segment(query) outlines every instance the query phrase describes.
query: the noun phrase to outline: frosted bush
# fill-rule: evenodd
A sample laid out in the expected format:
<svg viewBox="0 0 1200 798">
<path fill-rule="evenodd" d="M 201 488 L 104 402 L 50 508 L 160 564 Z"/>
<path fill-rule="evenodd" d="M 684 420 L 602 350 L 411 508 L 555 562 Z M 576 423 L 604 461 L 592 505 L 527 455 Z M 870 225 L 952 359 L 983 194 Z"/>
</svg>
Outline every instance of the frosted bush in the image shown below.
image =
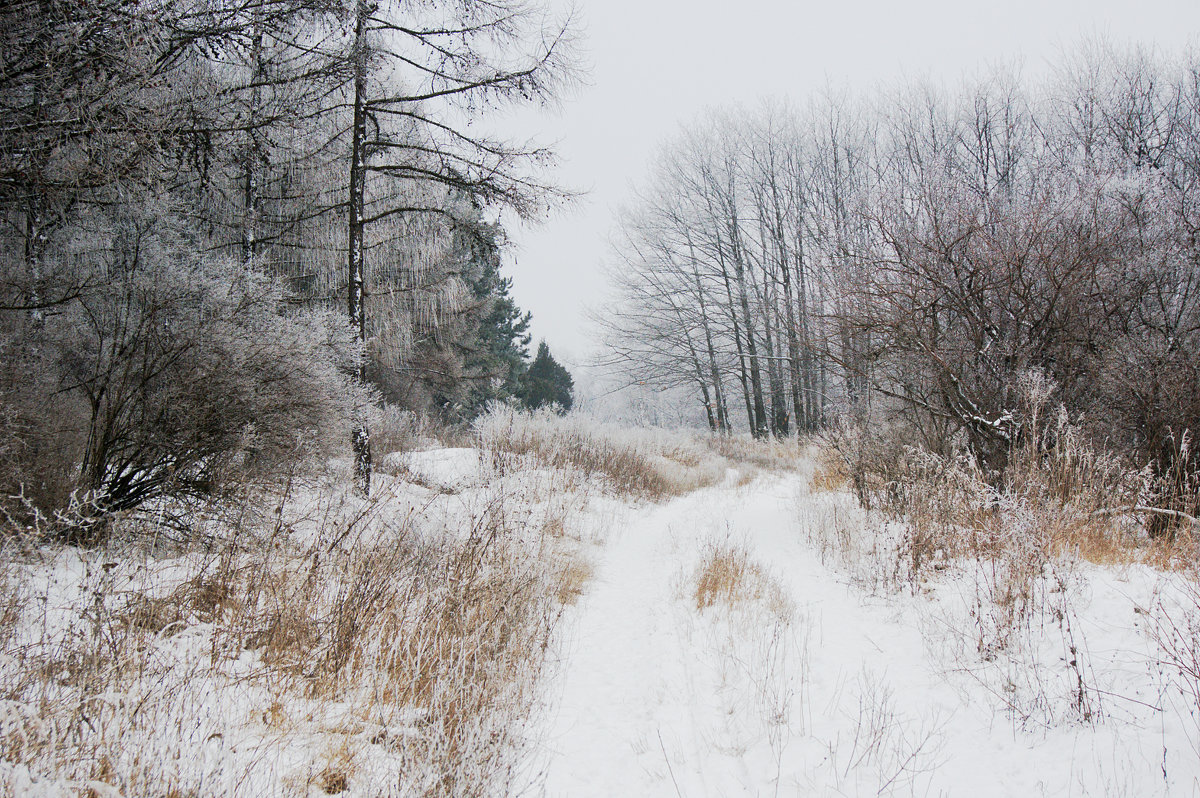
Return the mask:
<svg viewBox="0 0 1200 798">
<path fill-rule="evenodd" d="M 54 532 L 68 539 L 93 542 L 106 532 L 107 517 L 163 496 L 212 496 L 228 485 L 281 472 L 305 456 L 327 453 L 348 438 L 349 416 L 369 399 L 353 378 L 361 355 L 342 317 L 325 310 L 296 310 L 277 280 L 242 265 L 198 251 L 169 209 L 150 202 L 96 222 L 113 240 L 111 247 L 90 253 L 89 267 L 104 277 L 32 331 L 12 323 L 0 331 L 0 351 L 17 356 L 22 373 L 10 373 L 0 398 L 10 409 L 1 431 L 16 442 L 0 455 L 4 467 L 0 477 L 10 519 L 44 532 L 49 518 Z M 54 452 L 56 485 L 46 484 L 32 465 Z M 45 385 L 56 386 L 55 423 L 46 426 Z M 62 515 L 72 502 L 83 511 Z"/>
</svg>

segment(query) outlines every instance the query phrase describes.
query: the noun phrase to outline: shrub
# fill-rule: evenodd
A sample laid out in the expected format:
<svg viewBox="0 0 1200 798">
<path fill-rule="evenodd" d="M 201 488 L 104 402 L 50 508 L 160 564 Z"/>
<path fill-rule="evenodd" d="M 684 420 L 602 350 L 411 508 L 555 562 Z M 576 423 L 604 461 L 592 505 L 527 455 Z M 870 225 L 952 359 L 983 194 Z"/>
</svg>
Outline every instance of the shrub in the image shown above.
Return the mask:
<svg viewBox="0 0 1200 798">
<path fill-rule="evenodd" d="M 3 347 L 29 372 L 7 374 L 6 395 L 10 412 L 0 420 L 13 440 L 5 454 L 3 490 L 10 519 L 44 528 L 47 522 L 68 539 L 93 542 L 104 534 L 108 517 L 162 496 L 213 495 L 229 483 L 272 475 L 304 455 L 325 453 L 345 439 L 352 410 L 367 400 L 351 379 L 358 357 L 348 325 L 329 312 L 292 310 L 278 282 L 254 270 L 197 252 L 167 210 L 148 206 L 107 222 L 112 248 L 87 253 L 96 280 L 78 298 L 34 325 L 26 316 L 6 315 Z M 53 415 L 55 422 L 38 430 L 38 419 Z"/>
<path fill-rule="evenodd" d="M 825 451 L 836 459 L 833 468 L 846 474 L 861 504 L 904 526 L 912 575 L 916 577 L 937 551 L 945 555 L 998 556 L 1010 545 L 1026 546 L 1013 531 L 1024 528 L 1038 531 L 1037 547 L 1045 558 L 1068 551 L 1101 563 L 1145 556 L 1173 558 L 1187 547 L 1148 545 L 1142 529 L 1159 538 L 1164 527 L 1189 530 L 1196 525 L 1193 517 L 1177 508 L 1195 500 L 1185 474 L 1158 475 L 1153 467 L 1136 468 L 1123 458 L 1092 445 L 1080 425 L 1073 423 L 1062 406 L 1051 407 L 1052 385 L 1037 372 L 1027 373 L 1021 380 L 1022 407 L 1014 415 L 1014 429 L 1021 431 L 1003 470 L 987 472 L 965 447 L 943 454 L 904 444 L 904 426 L 837 424 L 825 437 Z M 1185 441 L 1178 463 L 1186 462 L 1188 448 Z"/>
</svg>

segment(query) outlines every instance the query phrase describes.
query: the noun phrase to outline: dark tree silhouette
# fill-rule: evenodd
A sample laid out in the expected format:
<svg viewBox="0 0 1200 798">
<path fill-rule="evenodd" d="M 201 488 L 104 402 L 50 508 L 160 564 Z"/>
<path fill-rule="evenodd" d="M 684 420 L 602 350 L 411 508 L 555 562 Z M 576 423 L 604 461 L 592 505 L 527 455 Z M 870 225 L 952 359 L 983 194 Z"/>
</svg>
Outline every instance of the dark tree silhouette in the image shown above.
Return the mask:
<svg viewBox="0 0 1200 798">
<path fill-rule="evenodd" d="M 523 400 L 526 406 L 531 409 L 556 406 L 563 414 L 571 409 L 573 402 L 573 380 L 568 371 L 553 358 L 546 343 L 541 341 L 536 356 L 526 373 Z"/>
</svg>

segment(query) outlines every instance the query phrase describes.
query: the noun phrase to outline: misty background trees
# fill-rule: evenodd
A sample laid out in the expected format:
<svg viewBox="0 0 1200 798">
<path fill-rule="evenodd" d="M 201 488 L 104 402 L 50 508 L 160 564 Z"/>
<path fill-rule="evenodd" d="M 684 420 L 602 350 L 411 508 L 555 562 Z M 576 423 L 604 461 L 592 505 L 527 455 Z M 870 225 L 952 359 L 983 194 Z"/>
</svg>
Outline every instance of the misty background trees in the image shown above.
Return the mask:
<svg viewBox="0 0 1200 798">
<path fill-rule="evenodd" d="M 527 317 L 513 303 L 499 265 L 505 238 L 498 211 L 534 218 L 564 195 L 543 177 L 549 151 L 488 134 L 488 115 L 513 104 L 551 103 L 574 79 L 570 20 L 554 20 L 539 7 L 516 2 L 403 4 L 358 0 L 237 0 L 191 3 L 20 0 L 0 10 L 0 330 L 3 364 L 0 469 L 5 513 L 18 524 L 64 523 L 80 539 L 101 533 L 106 516 L 163 496 L 218 495 L 227 485 L 288 467 L 305 455 L 338 453 L 353 440 L 359 490 L 370 490 L 370 417 L 382 400 L 458 422 L 473 417 L 489 399 L 517 397 L 527 363 Z"/>
<path fill-rule="evenodd" d="M 800 107 L 777 103 L 708 112 L 663 148 L 645 185 L 622 219 L 614 252 L 619 297 L 600 317 L 611 349 L 606 363 L 628 382 L 690 388 L 713 430 L 748 429 L 760 437 L 816 429 L 848 419 L 901 429 L 904 439 L 938 453 L 966 449 L 987 469 L 1002 470 L 1018 442 L 1033 433 L 1022 387 L 1029 374 L 1041 375 L 1053 389 L 1048 401 L 1082 423 L 1096 443 L 1164 473 L 1181 462 L 1200 419 L 1200 306 L 1197 232 L 1200 167 L 1200 62 L 1194 52 L 1175 60 L 1089 45 L 1062 64 L 1050 81 L 1037 85 L 1000 69 L 952 91 L 925 85 L 909 86 L 868 100 L 829 92 Z"/>
</svg>

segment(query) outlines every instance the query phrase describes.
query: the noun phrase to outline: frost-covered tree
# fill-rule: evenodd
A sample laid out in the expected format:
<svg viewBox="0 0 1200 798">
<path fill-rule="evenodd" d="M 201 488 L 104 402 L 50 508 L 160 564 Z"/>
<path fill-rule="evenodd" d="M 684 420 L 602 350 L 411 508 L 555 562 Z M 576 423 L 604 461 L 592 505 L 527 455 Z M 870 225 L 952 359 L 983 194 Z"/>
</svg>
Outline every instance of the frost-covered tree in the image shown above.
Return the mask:
<svg viewBox="0 0 1200 798">
<path fill-rule="evenodd" d="M 443 185 L 489 206 L 507 206 L 522 215 L 535 215 L 555 190 L 529 170 L 550 158 L 548 151 L 481 134 L 470 124 L 488 110 L 514 104 L 552 101 L 572 75 L 569 23 L 547 24 L 544 10 L 518 2 L 438 2 L 416 5 L 354 0 L 348 60 L 352 75 L 347 93 L 351 110 L 346 214 L 348 222 L 347 306 L 351 325 L 364 343 L 369 336 L 366 304 L 368 227 L 391 218 L 425 213 L 440 214 L 446 210 L 404 190 L 413 183 Z M 369 491 L 371 464 L 369 434 L 364 420 L 355 429 L 356 473 L 361 491 Z"/>
<path fill-rule="evenodd" d="M 520 312 L 508 293 L 510 281 L 501 276 L 501 248 L 505 242 L 500 225 L 485 222 L 478 211 L 458 210 L 464 221 L 453 224 L 439 247 L 440 258 L 414 273 L 399 258 L 390 269 L 375 270 L 373 300 L 370 306 L 373 357 L 370 377 L 383 391 L 385 398 L 401 406 L 455 423 L 472 419 L 491 401 L 511 398 L 526 364 L 529 314 Z M 426 220 L 426 224 L 447 225 L 446 219 Z"/>
<path fill-rule="evenodd" d="M 106 0 L 90 4 L 56 0 L 15 0 L 0 7 L 0 212 L 4 213 L 6 257 L 0 308 L 25 307 L 37 313 L 77 295 L 79 274 L 50 255 L 54 237 L 71 224 L 71 216 L 83 204 L 98 199 L 97 194 L 126 180 L 152 179 L 156 156 L 178 125 L 173 89 L 164 82 L 169 68 L 159 60 L 166 51 L 164 26 L 149 13 L 150 5 Z"/>
<path fill-rule="evenodd" d="M 1032 372 L 1050 378 L 1056 402 L 1087 425 L 1098 445 L 1116 446 L 1139 467 L 1149 464 L 1165 478 L 1200 483 L 1189 446 L 1200 419 L 1195 363 L 1200 362 L 1199 224 L 1200 63 L 1193 52 L 1175 61 L 1095 46 L 1078 54 L 1050 85 L 1032 86 L 1003 70 L 989 72 L 955 92 L 913 85 L 866 105 L 832 93 L 803 108 L 709 113 L 667 146 L 634 207 L 623 217 L 615 255 L 618 299 L 600 320 L 610 344 L 609 364 L 632 383 L 690 387 L 708 410 L 711 428 L 742 421 L 758 434 L 819 427 L 834 411 L 865 419 L 882 415 L 903 425 L 908 438 L 937 451 L 966 450 L 998 476 L 1017 445 L 1034 437 L 1021 389 Z"/>
<path fill-rule="evenodd" d="M 757 113 L 725 113 L 701 120 L 663 150 L 652 179 L 637 206 L 623 217 L 616 255 L 620 299 L 602 317 L 612 354 L 608 364 L 638 385 L 695 386 L 713 430 L 731 429 L 740 393 L 748 428 L 757 436 L 787 434 L 793 423 L 808 431 L 820 425 L 824 410 L 826 361 L 814 356 L 819 304 L 826 300 L 810 235 L 813 225 L 811 173 L 797 121 L 785 107 L 765 105 Z"/>
<path fill-rule="evenodd" d="M 472 292 L 482 308 L 475 334 L 475 344 L 467 363 L 473 374 L 462 414 L 465 418 L 473 418 L 481 413 L 491 401 L 514 401 L 520 390 L 520 382 L 528 364 L 531 314 L 520 309 L 510 294 L 512 280 L 502 276 L 499 248 L 494 239 L 491 243 L 482 243 L 478 252 L 480 269 L 472 282 Z"/>
<path fill-rule="evenodd" d="M 102 534 L 107 516 L 160 499 L 220 495 L 224 485 L 272 474 L 302 457 L 331 455 L 344 437 L 328 432 L 373 401 L 361 378 L 368 360 L 377 373 L 447 342 L 452 375 L 443 392 L 459 404 L 487 369 L 471 362 L 481 350 L 478 328 L 505 284 L 494 274 L 495 238 L 483 214 L 502 204 L 530 214 L 553 193 L 536 172 L 548 153 L 487 138 L 484 115 L 498 103 L 548 100 L 570 70 L 562 49 L 563 27 L 546 39 L 534 9 L 488 3 L 382 6 L 306 0 L 223 0 L 200 3 L 59 3 L 52 1 L 8 4 L 0 12 L 0 334 L 3 365 L 0 460 L 0 501 L 13 522 L 26 523 L 68 514 L 78 540 Z M 363 470 L 367 438 L 359 435 L 360 484 L 366 488 Z M 356 324 L 344 324 L 348 301 Z M 347 257 L 365 268 L 347 272 Z"/>
<path fill-rule="evenodd" d="M 327 312 L 295 309 L 275 279 L 231 259 L 199 252 L 187 223 L 160 200 L 148 197 L 145 202 L 89 215 L 88 235 L 69 241 L 58 254 L 83 262 L 102 279 L 45 317 L 33 331 L 17 314 L 5 314 L 2 345 L 12 364 L 32 368 L 32 374 L 5 373 L 5 434 L 11 441 L 1 475 L 5 509 L 12 520 L 39 525 L 50 520 L 52 529 L 74 541 L 93 542 L 103 534 L 111 513 L 135 509 L 156 498 L 219 497 L 228 484 L 273 475 L 305 455 L 331 454 L 327 444 L 365 397 L 348 377 L 361 356 L 344 324 Z M 97 249 L 90 236 L 101 236 L 111 244 Z M 57 397 L 53 409 L 44 407 L 47 396 Z"/>
</svg>

